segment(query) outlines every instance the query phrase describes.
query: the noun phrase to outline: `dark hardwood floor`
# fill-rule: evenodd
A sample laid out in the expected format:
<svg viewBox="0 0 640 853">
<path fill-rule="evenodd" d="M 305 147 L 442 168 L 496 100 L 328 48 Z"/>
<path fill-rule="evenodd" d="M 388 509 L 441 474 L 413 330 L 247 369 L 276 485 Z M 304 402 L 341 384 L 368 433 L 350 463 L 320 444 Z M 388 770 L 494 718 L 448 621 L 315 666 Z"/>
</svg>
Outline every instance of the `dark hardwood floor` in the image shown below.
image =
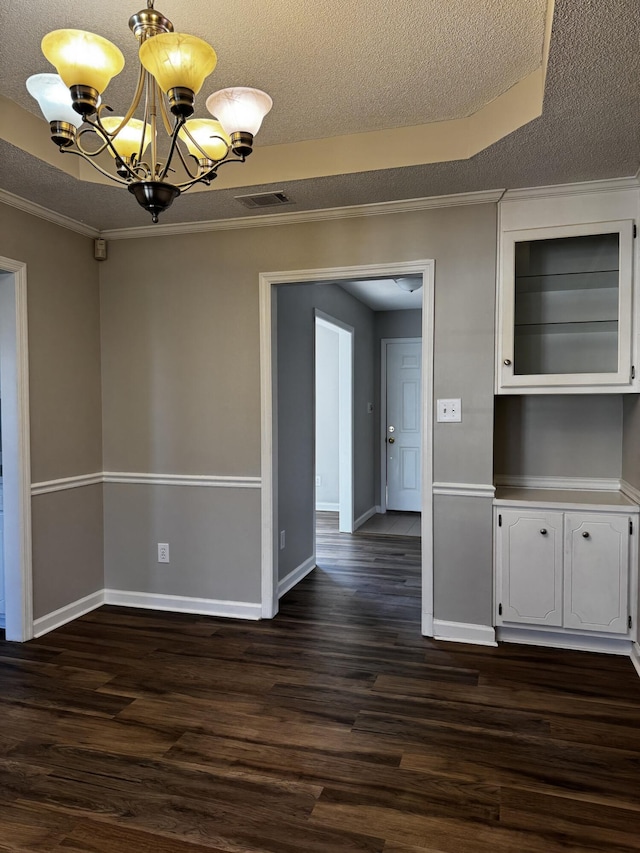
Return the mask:
<svg viewBox="0 0 640 853">
<path fill-rule="evenodd" d="M 0 851 L 15 853 L 194 853 L 199 850 L 239 853 L 471 853 L 620 853 L 640 850 L 640 681 L 628 659 L 505 644 L 497 649 L 434 642 L 420 636 L 419 540 L 376 535 L 351 537 L 332 532 L 330 519 L 319 536 L 319 568 L 283 598 L 277 619 L 258 623 L 106 607 L 26 645 L 0 644 Z"/>
</svg>

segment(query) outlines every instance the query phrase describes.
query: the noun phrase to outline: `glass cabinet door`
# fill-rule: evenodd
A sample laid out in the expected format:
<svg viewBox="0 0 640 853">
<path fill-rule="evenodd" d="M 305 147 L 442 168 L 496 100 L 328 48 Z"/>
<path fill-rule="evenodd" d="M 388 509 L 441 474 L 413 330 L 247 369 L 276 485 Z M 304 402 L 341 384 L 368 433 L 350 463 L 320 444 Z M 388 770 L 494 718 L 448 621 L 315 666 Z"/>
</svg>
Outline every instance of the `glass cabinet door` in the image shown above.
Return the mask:
<svg viewBox="0 0 640 853">
<path fill-rule="evenodd" d="M 507 232 L 503 236 L 500 304 L 502 325 L 498 369 L 501 388 L 555 387 L 605 385 L 629 385 L 631 381 L 632 268 L 632 221 L 624 221 L 558 228 L 546 228 Z"/>
</svg>

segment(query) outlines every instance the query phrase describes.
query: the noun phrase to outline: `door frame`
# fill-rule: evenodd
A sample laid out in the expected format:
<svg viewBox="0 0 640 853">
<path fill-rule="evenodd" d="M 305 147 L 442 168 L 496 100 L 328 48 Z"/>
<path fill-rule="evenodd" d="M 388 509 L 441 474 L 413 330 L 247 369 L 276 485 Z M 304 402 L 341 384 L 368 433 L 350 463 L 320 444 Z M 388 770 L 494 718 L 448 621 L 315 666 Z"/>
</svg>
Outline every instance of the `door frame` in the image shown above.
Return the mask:
<svg viewBox="0 0 640 853">
<path fill-rule="evenodd" d="M 276 287 L 284 284 L 333 283 L 348 279 L 421 275 L 423 280 L 422 337 L 422 499 L 421 531 L 422 537 L 422 635 L 433 636 L 433 375 L 435 260 L 427 259 L 393 263 L 351 266 L 304 270 L 259 273 L 261 425 L 261 609 L 263 618 L 272 618 L 278 613 L 277 542 L 277 513 L 278 497 L 276 436 L 277 432 L 277 389 L 273 373 L 276 362 L 274 350 L 277 340 Z"/>
<path fill-rule="evenodd" d="M 6 618 L 5 631 L 7 640 L 21 642 L 31 639 L 33 635 L 32 545 L 28 346 L 27 313 L 27 264 L 0 256 L 0 298 L 0 362 L 2 393 L 3 496 L 4 506 L 4 573 Z"/>
<path fill-rule="evenodd" d="M 400 338 L 381 338 L 381 370 L 380 385 L 381 389 L 380 404 L 380 435 L 381 439 L 380 460 L 380 505 L 382 513 L 386 513 L 387 509 L 387 444 L 386 440 L 387 430 L 387 347 L 389 343 L 422 343 L 422 338 L 412 337 L 404 337 Z M 424 388 L 421 375 L 421 391 L 424 392 Z M 422 446 L 419 451 L 422 457 Z M 421 360 L 421 371 L 423 365 Z M 421 493 L 423 487 L 421 482 Z M 421 413 L 424 414 L 424 408 Z"/>
<path fill-rule="evenodd" d="M 339 532 L 353 533 L 354 525 L 354 457 L 353 451 L 354 437 L 353 433 L 354 413 L 353 409 L 354 367 L 354 337 L 355 331 L 353 327 L 316 308 L 315 313 L 314 329 L 319 324 L 329 328 L 338 334 L 338 389 L 339 401 L 338 424 L 339 488 Z M 314 503 L 314 559 L 316 554 L 315 539 L 315 500 Z M 314 392 L 314 426 L 315 428 L 316 402 Z M 317 364 L 314 364 L 314 374 L 317 374 Z"/>
</svg>

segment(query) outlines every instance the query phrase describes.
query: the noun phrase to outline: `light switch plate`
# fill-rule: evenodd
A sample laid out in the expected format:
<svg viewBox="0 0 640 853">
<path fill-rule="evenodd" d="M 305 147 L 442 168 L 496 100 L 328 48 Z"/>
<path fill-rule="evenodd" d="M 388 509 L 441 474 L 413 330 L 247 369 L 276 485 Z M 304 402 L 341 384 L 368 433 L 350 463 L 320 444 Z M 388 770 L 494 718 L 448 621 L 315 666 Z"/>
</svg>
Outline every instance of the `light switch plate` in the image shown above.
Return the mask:
<svg viewBox="0 0 640 853">
<path fill-rule="evenodd" d="M 449 398 L 445 399 L 437 399 L 437 422 L 461 422 L 461 399 L 457 398 Z"/>
</svg>

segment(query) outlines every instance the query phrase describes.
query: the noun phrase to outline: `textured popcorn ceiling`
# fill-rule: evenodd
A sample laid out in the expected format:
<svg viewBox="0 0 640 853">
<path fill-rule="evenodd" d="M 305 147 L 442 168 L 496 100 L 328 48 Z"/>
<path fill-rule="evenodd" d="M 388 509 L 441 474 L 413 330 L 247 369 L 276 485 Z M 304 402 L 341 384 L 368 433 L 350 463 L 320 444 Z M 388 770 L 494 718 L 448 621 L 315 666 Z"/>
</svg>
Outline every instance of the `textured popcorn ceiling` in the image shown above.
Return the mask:
<svg viewBox="0 0 640 853">
<path fill-rule="evenodd" d="M 470 159 L 374 171 L 184 195 L 161 218 L 164 223 L 219 219 L 252 215 L 233 198 L 241 193 L 283 190 L 297 203 L 286 211 L 315 209 L 487 189 L 543 185 L 630 175 L 636 173 L 640 160 L 640 18 L 637 0 L 556 0 L 543 114 Z M 188 30 L 208 37 L 220 53 L 220 70 L 214 73 L 216 87 L 242 81 L 269 89 L 278 103 L 271 116 L 274 134 L 279 132 L 288 110 L 294 122 L 304 113 L 315 130 L 316 102 L 325 103 L 329 62 L 319 52 L 319 38 L 304 45 L 303 72 L 311 82 L 304 87 L 305 100 L 281 111 L 281 66 L 263 64 L 266 49 L 260 48 L 258 57 L 247 55 L 233 75 L 226 69 L 226 39 L 231 50 L 237 39 L 263 34 L 262 19 L 290 7 L 290 15 L 279 44 L 283 54 L 298 25 L 296 15 L 305 20 L 327 4 L 287 3 L 277 0 L 267 3 L 215 4 L 216 14 L 229 16 L 225 25 L 218 16 L 215 35 L 191 25 L 190 2 L 158 2 L 158 8 L 178 23 L 189 22 Z M 122 188 L 82 183 L 0 140 L 0 187 L 101 229 L 148 225 L 149 217 Z M 26 4 L 4 0 L 0 10 L 1 63 L 17 62 L 17 68 L 2 69 L 4 93 L 19 102 L 24 76 L 45 66 L 36 63 L 38 50 L 33 16 L 16 31 L 15 24 L 7 25 Z M 418 51 L 400 50 L 397 42 L 372 64 L 386 63 L 385 83 L 401 89 L 416 82 L 415 64 L 427 51 L 446 78 L 447 64 L 437 46 L 428 51 L 421 40 Z M 39 13 L 54 16 L 57 25 L 73 23 L 92 29 L 101 4 L 82 4 L 75 0 L 55 1 L 39 6 Z M 390 18 L 397 16 L 397 8 L 413 6 L 421 22 L 425 8 L 433 10 L 428 32 L 440 30 L 442 12 L 460 4 L 422 2 L 387 4 Z M 537 6 L 536 2 L 482 3 L 482 7 L 519 20 L 517 10 Z M 344 123 L 361 106 L 358 97 L 344 114 L 336 110 L 330 130 L 321 133 L 346 133 Z M 486 69 L 473 71 L 473 84 L 503 57 L 490 50 L 484 58 Z M 122 47 L 129 33 L 126 21 L 111 35 Z M 368 98 L 365 105 L 385 123 L 387 114 Z M 355 3 L 343 5 L 376 10 L 379 16 L 381 3 Z M 417 81 L 424 93 L 430 90 L 430 78 L 421 72 Z M 361 91 L 369 90 L 368 71 L 359 74 Z M 260 157 L 260 145 L 267 139 L 266 130 L 258 138 L 254 159 Z M 248 73 L 254 60 L 261 70 Z M 6 50 L 19 54 L 9 61 Z M 425 119 L 411 114 L 410 123 Z M 468 0 L 463 9 L 478 5 Z M 406 29 L 420 29 L 410 23 Z"/>
<path fill-rule="evenodd" d="M 156 9 L 172 20 L 175 29 L 202 37 L 216 48 L 219 66 L 205 82 L 199 102 L 203 116 L 206 93 L 232 85 L 249 85 L 267 90 L 274 99 L 275 107 L 260 136 L 261 144 L 320 138 L 463 117 L 472 114 L 541 65 L 546 0 L 354 0 L 244 0 L 240 3 L 199 0 L 156 0 Z M 68 27 L 93 31 L 115 42 L 126 56 L 125 71 L 110 85 L 104 100 L 112 106 L 128 103 L 137 79 L 137 42 L 128 27 L 128 17 L 147 4 L 142 0 L 101 0 L 100 4 L 77 0 L 48 0 L 27 13 L 24 0 L 3 0 L 0 64 L 4 95 L 37 113 L 39 108 L 25 91 L 24 80 L 33 73 L 52 70 L 39 49 L 42 36 L 54 29 Z"/>
</svg>

